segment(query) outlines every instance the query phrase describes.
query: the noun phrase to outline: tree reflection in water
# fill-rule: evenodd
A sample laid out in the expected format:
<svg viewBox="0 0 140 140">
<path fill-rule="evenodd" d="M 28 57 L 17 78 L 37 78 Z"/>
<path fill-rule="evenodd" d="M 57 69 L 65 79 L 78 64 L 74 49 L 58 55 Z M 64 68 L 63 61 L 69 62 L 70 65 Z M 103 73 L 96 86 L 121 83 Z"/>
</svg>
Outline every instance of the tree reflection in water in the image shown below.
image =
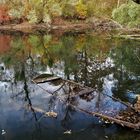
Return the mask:
<svg viewBox="0 0 140 140">
<path fill-rule="evenodd" d="M 43 129 L 49 129 L 42 123 L 45 118 L 39 113 L 35 112 L 32 108 L 33 104 L 41 105 L 48 111 L 53 110 L 57 107 L 63 110 L 58 109 L 59 113 L 63 117 L 55 120 L 61 120 L 61 127 L 65 130 L 69 130 L 71 126 L 70 124 L 73 119 L 73 117 L 76 113 L 76 110 L 70 106 L 65 104 L 70 103 L 76 106 L 80 104 L 77 99 L 70 99 L 69 96 L 65 99 L 65 101 L 58 106 L 59 101 L 56 95 L 47 96 L 42 90 L 38 90 L 31 82 L 31 79 L 36 75 L 46 72 L 59 76 L 63 78 L 73 80 L 95 89 L 95 90 L 98 95 L 95 108 L 101 109 L 102 102 L 104 99 L 102 95 L 104 92 L 112 96 L 118 97 L 126 101 L 130 101 L 126 94 L 131 93 L 135 94 L 139 94 L 140 88 L 140 63 L 139 59 L 140 57 L 140 53 L 139 42 L 130 41 L 126 40 L 119 40 L 115 39 L 109 40 L 104 38 L 96 37 L 90 35 L 78 34 L 74 35 L 70 33 L 60 37 L 53 35 L 46 34 L 48 35 L 33 35 L 13 36 L 9 39 L 10 44 L 4 52 L 0 50 L 2 53 L 0 57 L 0 78 L 2 83 L 6 82 L 5 90 L 13 92 L 9 92 L 12 100 L 13 99 L 16 101 L 23 100 L 24 104 L 30 108 L 35 122 L 35 126 L 34 135 L 38 134 L 38 138 L 41 137 Z M 89 102 L 94 99 L 90 96 L 88 101 L 86 96 L 81 98 L 84 102 Z M 62 91 L 66 94 L 70 93 L 71 89 L 67 91 Z M 29 111 L 25 110 L 26 114 Z"/>
</svg>

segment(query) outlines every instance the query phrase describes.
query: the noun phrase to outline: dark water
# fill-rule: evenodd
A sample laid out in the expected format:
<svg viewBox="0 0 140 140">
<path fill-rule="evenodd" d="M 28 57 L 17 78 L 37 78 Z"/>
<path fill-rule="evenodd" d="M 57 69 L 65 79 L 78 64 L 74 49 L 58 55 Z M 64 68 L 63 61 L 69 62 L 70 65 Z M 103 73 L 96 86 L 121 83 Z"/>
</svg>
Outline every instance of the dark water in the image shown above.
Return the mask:
<svg viewBox="0 0 140 140">
<path fill-rule="evenodd" d="M 103 97 L 102 93 L 115 97 L 133 104 L 136 100 L 136 96 L 140 94 L 140 42 L 133 40 L 116 39 L 92 35 L 78 34 L 66 34 L 62 36 L 45 34 L 47 35 L 0 35 L 0 36 L 0 140 L 62 140 L 66 139 L 75 140 L 83 140 L 87 139 L 92 140 L 103 140 L 107 139 L 112 140 L 140 140 L 140 134 L 130 129 L 121 127 L 114 124 L 105 124 L 97 118 L 86 114 L 75 109 L 60 100 L 55 96 L 48 94 L 42 89 L 31 82 L 32 78 L 42 73 L 50 73 L 61 77 L 65 79 L 73 80 L 95 89 L 98 99 L 79 99 L 73 102 L 74 105 L 82 107 L 89 110 L 92 110 L 96 108 L 99 110 L 104 108 L 109 111 L 118 110 L 125 108 L 118 103 Z M 29 109 L 30 106 L 34 106 L 45 110 L 46 111 L 53 111 L 57 112 L 58 116 L 57 118 L 52 118 L 44 116 L 42 113 L 36 112 Z M 72 134 L 63 134 L 67 130 L 71 130 Z"/>
</svg>

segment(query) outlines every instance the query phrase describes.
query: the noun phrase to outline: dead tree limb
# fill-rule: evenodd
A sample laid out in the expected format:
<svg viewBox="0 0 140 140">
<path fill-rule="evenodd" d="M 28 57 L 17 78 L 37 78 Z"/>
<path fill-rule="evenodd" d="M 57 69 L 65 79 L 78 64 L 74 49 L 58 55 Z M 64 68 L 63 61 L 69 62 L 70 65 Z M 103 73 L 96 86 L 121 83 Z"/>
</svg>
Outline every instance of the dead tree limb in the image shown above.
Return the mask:
<svg viewBox="0 0 140 140">
<path fill-rule="evenodd" d="M 90 114 L 91 115 L 102 118 L 106 120 L 108 120 L 115 123 L 120 125 L 124 127 L 124 126 L 138 130 L 139 128 L 140 130 L 140 122 L 136 124 L 135 124 L 128 122 L 117 119 L 106 115 L 100 114 L 102 113 L 94 112 L 90 112 L 86 110 L 82 109 L 71 104 L 70 103 L 71 106 L 80 111 L 84 113 Z"/>
</svg>

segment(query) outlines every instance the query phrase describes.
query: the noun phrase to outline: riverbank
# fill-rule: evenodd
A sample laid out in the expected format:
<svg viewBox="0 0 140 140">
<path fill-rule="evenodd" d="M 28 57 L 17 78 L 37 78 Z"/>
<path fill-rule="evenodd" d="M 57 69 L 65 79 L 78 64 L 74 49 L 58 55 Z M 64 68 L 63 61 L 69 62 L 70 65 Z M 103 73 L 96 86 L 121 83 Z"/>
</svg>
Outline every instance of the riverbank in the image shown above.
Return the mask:
<svg viewBox="0 0 140 140">
<path fill-rule="evenodd" d="M 24 22 L 17 24 L 12 24 L 0 25 L 0 32 L 12 32 L 29 33 L 41 32 L 48 33 L 56 33 L 60 35 L 66 32 L 83 32 L 94 31 L 99 33 L 115 31 L 115 34 L 117 31 L 117 34 L 140 34 L 140 29 L 136 28 L 126 28 L 122 26 L 116 22 L 110 19 L 96 18 L 95 17 L 89 18 L 85 20 L 67 20 L 59 17 L 54 19 L 53 19 L 51 24 L 47 23 L 33 24 L 28 22 Z"/>
<path fill-rule="evenodd" d="M 51 24 L 47 23 L 34 24 L 26 22 L 21 23 L 17 24 L 13 24 L 1 25 L 0 27 L 0 31 L 18 31 L 25 32 L 25 33 L 39 30 L 42 31 L 46 31 L 63 30 L 64 32 L 67 31 L 77 31 L 94 30 L 109 30 L 117 28 L 119 28 L 119 25 L 115 23 L 110 20 L 101 19 L 95 18 L 90 18 L 86 20 L 67 20 L 59 17 L 54 19 L 53 20 Z"/>
</svg>

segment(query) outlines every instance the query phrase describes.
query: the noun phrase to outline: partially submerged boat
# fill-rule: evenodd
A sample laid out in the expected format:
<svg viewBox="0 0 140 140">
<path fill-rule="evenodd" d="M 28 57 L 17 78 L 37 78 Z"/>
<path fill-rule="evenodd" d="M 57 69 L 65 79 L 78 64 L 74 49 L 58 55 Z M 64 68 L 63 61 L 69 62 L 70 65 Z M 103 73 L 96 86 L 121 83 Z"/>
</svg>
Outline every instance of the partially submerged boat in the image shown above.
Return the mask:
<svg viewBox="0 0 140 140">
<path fill-rule="evenodd" d="M 32 79 L 33 83 L 40 87 L 42 89 L 48 94 L 50 94 L 57 97 L 61 102 L 65 102 L 69 105 L 77 110 L 90 115 L 98 117 L 106 123 L 115 123 L 120 125 L 124 127 L 128 127 L 136 130 L 140 130 L 140 110 L 138 110 L 139 101 L 139 97 L 138 100 L 138 105 L 137 102 L 134 106 L 128 103 L 122 101 L 112 96 L 107 95 L 103 93 L 101 93 L 90 87 L 87 87 L 81 84 L 75 82 L 71 80 L 66 80 L 51 74 L 42 74 Z M 46 114 L 53 114 L 52 117 L 54 114 L 55 118 L 58 114 L 56 116 L 55 112 L 45 112 L 45 110 L 39 109 L 35 107 L 31 107 L 34 111 Z"/>
</svg>

